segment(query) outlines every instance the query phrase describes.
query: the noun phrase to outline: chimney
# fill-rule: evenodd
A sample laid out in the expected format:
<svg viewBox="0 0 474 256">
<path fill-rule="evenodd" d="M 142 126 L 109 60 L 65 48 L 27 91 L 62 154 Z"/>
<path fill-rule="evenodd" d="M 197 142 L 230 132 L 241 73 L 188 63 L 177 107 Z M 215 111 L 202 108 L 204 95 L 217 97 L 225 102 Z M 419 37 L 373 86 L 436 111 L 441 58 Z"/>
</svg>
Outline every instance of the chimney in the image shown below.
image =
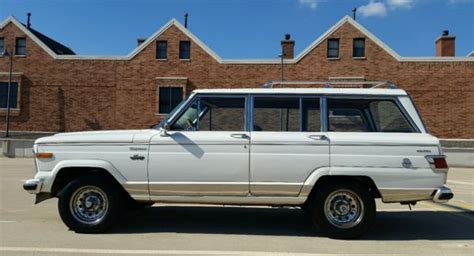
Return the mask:
<svg viewBox="0 0 474 256">
<path fill-rule="evenodd" d="M 281 41 L 281 44 L 283 56 L 284 59 L 293 59 L 294 57 L 294 47 L 295 43 L 294 40 L 291 40 L 291 35 L 289 34 L 285 34 L 285 36 L 284 40 Z"/>
<path fill-rule="evenodd" d="M 31 14 L 29 11 L 27 14 L 27 28 L 29 29 L 31 26 L 31 21 L 30 23 L 31 18 Z"/>
<path fill-rule="evenodd" d="M 449 32 L 448 30 L 444 30 L 441 36 L 439 37 L 435 40 L 436 56 L 439 57 L 451 56 L 455 56 L 455 37 L 453 36 L 449 36 Z"/>
<path fill-rule="evenodd" d="M 137 46 L 139 46 L 144 42 L 147 40 L 144 38 L 137 38 Z"/>
</svg>

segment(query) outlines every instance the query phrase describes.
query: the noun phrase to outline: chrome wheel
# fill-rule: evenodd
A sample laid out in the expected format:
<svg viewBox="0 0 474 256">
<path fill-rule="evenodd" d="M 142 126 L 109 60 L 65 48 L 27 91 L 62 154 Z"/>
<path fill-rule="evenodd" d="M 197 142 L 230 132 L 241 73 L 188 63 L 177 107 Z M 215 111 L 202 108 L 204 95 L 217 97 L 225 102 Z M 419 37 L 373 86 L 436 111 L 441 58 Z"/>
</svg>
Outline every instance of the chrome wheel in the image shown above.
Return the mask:
<svg viewBox="0 0 474 256">
<path fill-rule="evenodd" d="M 92 224 L 100 222 L 105 216 L 107 212 L 109 206 L 107 196 L 103 190 L 95 186 L 84 186 L 76 190 L 72 196 L 70 202 L 70 210 L 74 218 L 78 221 L 85 224 Z"/>
<path fill-rule="evenodd" d="M 331 224 L 339 228 L 351 228 L 355 226 L 360 223 L 363 217 L 364 213 L 364 206 L 360 197 L 355 193 L 349 190 L 344 189 L 340 189 L 333 192 L 326 198 L 324 205 L 324 212 L 327 219 Z"/>
</svg>

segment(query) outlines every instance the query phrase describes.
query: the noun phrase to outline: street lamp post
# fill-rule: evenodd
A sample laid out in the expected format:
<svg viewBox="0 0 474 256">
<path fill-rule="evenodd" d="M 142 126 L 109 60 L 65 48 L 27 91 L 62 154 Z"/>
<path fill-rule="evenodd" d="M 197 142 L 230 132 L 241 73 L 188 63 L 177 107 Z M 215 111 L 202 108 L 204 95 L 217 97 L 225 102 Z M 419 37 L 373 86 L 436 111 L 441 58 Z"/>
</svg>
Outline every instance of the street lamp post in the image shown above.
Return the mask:
<svg viewBox="0 0 474 256">
<path fill-rule="evenodd" d="M 10 116 L 10 104 L 11 90 L 12 76 L 13 54 L 11 50 L 10 52 L 6 49 L 8 48 L 5 48 L 3 54 L 2 52 L 2 56 L 9 56 L 9 80 L 7 88 L 7 100 L 6 105 L 7 103 L 6 122 L 6 128 L 5 137 L 9 137 Z"/>
</svg>

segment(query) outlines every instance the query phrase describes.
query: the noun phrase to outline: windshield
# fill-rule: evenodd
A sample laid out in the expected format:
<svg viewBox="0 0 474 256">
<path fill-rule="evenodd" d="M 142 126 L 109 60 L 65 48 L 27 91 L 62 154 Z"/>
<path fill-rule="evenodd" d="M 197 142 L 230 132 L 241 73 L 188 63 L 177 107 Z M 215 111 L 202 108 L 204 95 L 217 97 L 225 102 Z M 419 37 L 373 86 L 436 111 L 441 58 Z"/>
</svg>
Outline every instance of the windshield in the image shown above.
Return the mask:
<svg viewBox="0 0 474 256">
<path fill-rule="evenodd" d="M 152 129 L 158 129 L 158 130 L 162 128 L 165 122 L 171 117 L 191 98 L 194 94 L 193 92 L 190 96 L 184 99 L 162 120 L 157 124 L 153 126 L 152 125 Z"/>
</svg>

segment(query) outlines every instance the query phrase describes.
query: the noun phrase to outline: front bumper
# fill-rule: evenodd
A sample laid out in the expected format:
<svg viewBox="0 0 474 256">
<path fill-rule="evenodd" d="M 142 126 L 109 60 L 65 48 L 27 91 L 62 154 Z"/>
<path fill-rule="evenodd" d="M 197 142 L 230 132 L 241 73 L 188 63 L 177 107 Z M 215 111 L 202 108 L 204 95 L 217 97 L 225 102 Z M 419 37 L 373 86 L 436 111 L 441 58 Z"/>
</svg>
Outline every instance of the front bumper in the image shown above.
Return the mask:
<svg viewBox="0 0 474 256">
<path fill-rule="evenodd" d="M 41 190 L 43 183 L 40 179 L 29 179 L 28 181 L 27 179 L 23 185 L 23 189 L 27 191 L 28 193 L 33 194 L 39 194 Z"/>
</svg>

